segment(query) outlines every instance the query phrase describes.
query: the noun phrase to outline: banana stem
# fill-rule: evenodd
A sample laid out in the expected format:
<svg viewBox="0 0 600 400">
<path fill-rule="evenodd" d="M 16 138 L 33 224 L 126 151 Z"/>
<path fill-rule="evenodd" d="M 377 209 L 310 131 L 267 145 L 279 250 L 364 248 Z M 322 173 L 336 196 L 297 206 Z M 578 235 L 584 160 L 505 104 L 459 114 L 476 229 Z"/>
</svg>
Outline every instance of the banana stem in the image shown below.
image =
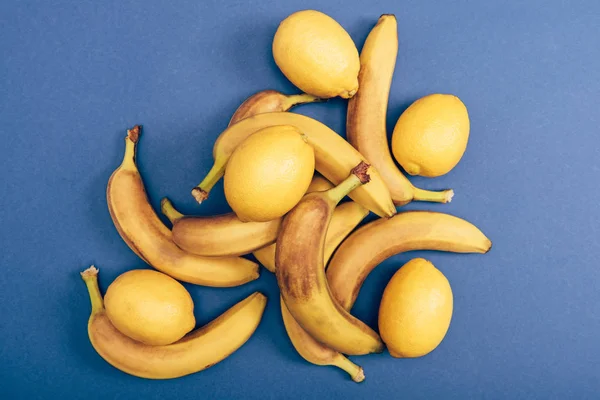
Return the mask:
<svg viewBox="0 0 600 400">
<path fill-rule="evenodd" d="M 287 96 L 283 103 L 283 108 L 282 106 L 283 111 L 287 111 L 293 107 L 297 105 L 315 102 L 319 102 L 326 101 L 326 99 L 322 99 L 318 97 L 305 93 L 300 94 L 292 95 Z"/>
<path fill-rule="evenodd" d="M 450 189 L 442 191 L 430 191 L 421 189 L 414 187 L 413 190 L 413 200 L 418 201 L 422 201 L 444 203 L 452 202 L 451 201 L 454 195 L 454 190 Z"/>
<path fill-rule="evenodd" d="M 340 202 L 343 198 L 353 190 L 361 185 L 369 182 L 370 178 L 367 172 L 370 165 L 363 161 L 354 168 L 349 176 L 337 186 L 325 192 L 329 198 L 331 200 L 336 204 Z"/>
<path fill-rule="evenodd" d="M 340 357 L 336 357 L 332 364 L 345 371 L 349 374 L 353 381 L 358 383 L 362 382 L 365 378 L 364 372 L 362 368 L 351 361 L 346 357 L 340 355 Z"/>
<path fill-rule="evenodd" d="M 138 141 L 141 134 L 141 125 L 137 125 L 127 131 L 126 142 L 126 147 L 124 156 L 123 161 L 121 167 L 129 169 L 136 169 L 135 161 L 136 155 L 136 146 Z"/>
<path fill-rule="evenodd" d="M 87 269 L 81 273 L 82 278 L 84 281 L 88 290 L 92 308 L 92 315 L 102 311 L 104 309 L 103 300 L 102 296 L 99 289 L 97 276 L 99 270 L 92 265 Z"/>
<path fill-rule="evenodd" d="M 169 219 L 171 223 L 173 223 L 180 219 L 184 217 L 184 215 L 174 208 L 172 202 L 166 197 L 161 200 L 161 210 L 164 215 Z"/>
<path fill-rule="evenodd" d="M 221 161 L 218 157 L 208 173 L 205 177 L 202 182 L 192 189 L 192 195 L 196 200 L 200 204 L 208 198 L 210 191 L 214 186 L 224 175 L 226 162 Z"/>
</svg>

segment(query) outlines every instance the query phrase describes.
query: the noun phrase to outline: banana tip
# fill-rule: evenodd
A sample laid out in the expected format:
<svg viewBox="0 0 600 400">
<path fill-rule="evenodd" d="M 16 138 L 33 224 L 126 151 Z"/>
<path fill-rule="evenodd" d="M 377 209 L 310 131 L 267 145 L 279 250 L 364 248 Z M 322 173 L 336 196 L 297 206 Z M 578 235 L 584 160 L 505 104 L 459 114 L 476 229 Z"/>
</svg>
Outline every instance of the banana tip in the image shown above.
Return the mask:
<svg viewBox="0 0 600 400">
<path fill-rule="evenodd" d="M 198 187 L 196 187 L 192 189 L 191 193 L 195 200 L 200 204 L 208 198 L 208 192 L 207 192 L 202 189 Z"/>
<path fill-rule="evenodd" d="M 359 369 L 357 373 L 352 378 L 353 381 L 359 383 L 364 381 L 365 377 L 364 371 L 362 367 L 359 367 Z"/>
<path fill-rule="evenodd" d="M 141 134 L 142 125 L 136 125 L 135 126 L 127 131 L 127 138 L 131 140 L 133 143 L 137 143 Z"/>
<path fill-rule="evenodd" d="M 446 191 L 446 202 L 449 203 L 451 202 L 453 198 L 455 193 L 454 192 L 452 189 Z"/>
<path fill-rule="evenodd" d="M 83 279 L 90 277 L 97 276 L 99 270 L 93 265 L 88 268 L 80 273 Z"/>
<path fill-rule="evenodd" d="M 364 161 L 361 161 L 357 166 L 352 169 L 351 173 L 358 177 L 363 185 L 370 181 L 370 177 L 368 173 L 367 172 L 370 166 L 369 164 Z"/>
</svg>

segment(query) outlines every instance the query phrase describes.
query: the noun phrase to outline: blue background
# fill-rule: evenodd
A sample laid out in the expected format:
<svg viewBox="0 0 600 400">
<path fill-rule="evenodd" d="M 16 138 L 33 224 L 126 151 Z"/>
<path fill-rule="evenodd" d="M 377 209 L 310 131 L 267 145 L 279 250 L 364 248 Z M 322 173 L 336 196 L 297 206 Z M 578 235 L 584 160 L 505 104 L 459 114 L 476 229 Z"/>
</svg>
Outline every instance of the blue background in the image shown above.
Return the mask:
<svg viewBox="0 0 600 400">
<path fill-rule="evenodd" d="M 597 398 L 600 391 L 599 364 L 600 302 L 598 256 L 599 185 L 600 3 L 596 1 L 344 1 L 156 1 L 8 1 L 0 4 L 0 183 L 0 242 L 2 246 L 0 276 L 0 396 L 4 399 L 73 399 L 344 398 L 466 399 Z M 219 184 L 203 207 L 196 207 L 188 192 L 211 166 L 211 146 L 238 105 L 250 94 L 268 88 L 297 93 L 273 63 L 270 44 L 278 23 L 293 11 L 313 7 L 334 16 L 349 32 L 359 47 L 382 12 L 398 15 L 400 47 L 389 107 L 389 129 L 409 103 L 430 92 L 456 93 L 467 105 L 471 118 L 471 137 L 465 157 L 451 173 L 440 178 L 412 180 L 426 189 L 453 187 L 458 195 L 450 205 L 412 204 L 404 209 L 431 209 L 459 215 L 478 225 L 495 243 L 488 256 L 416 252 L 387 259 L 368 279 L 353 313 L 375 327 L 380 294 L 389 278 L 405 261 L 417 256 L 427 256 L 448 278 L 454 291 L 455 310 L 450 330 L 439 348 L 421 359 L 397 360 L 385 354 L 353 358 L 366 369 L 367 380 L 358 386 L 333 367 L 313 367 L 298 356 L 288 340 L 279 313 L 276 278 L 263 270 L 260 280 L 232 290 L 187 286 L 195 299 L 197 319 L 202 325 L 254 290 L 264 291 L 270 298 L 262 324 L 248 343 L 227 360 L 201 373 L 170 381 L 150 381 L 131 377 L 111 367 L 94 352 L 85 333 L 90 306 L 79 272 L 94 262 L 99 267 L 102 291 L 120 272 L 145 266 L 119 238 L 106 209 L 105 189 L 110 173 L 122 160 L 124 129 L 138 123 L 145 125 L 138 162 L 154 207 L 167 194 L 183 211 L 208 215 L 228 210 Z M 343 135 L 346 103 L 340 99 L 302 107 L 296 111 L 315 117 Z"/>
</svg>

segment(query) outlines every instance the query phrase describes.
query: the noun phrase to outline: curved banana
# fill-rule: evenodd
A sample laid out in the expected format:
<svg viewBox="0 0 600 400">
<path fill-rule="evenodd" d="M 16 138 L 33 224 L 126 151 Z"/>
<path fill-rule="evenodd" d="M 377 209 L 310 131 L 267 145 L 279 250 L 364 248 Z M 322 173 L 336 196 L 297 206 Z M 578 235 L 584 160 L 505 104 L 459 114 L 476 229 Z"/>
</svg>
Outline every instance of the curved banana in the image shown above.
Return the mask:
<svg viewBox="0 0 600 400">
<path fill-rule="evenodd" d="M 247 254 L 275 242 L 281 222 L 281 218 L 266 222 L 243 222 L 233 213 L 209 217 L 193 216 L 185 216 L 175 209 L 173 205 L 166 197 L 161 200 L 161 209 L 163 213 L 172 223 L 172 239 L 180 248 L 191 253 L 206 256 L 235 256 Z"/>
<path fill-rule="evenodd" d="M 293 95 L 286 95 L 280 92 L 273 90 L 264 90 L 251 96 L 242 103 L 233 115 L 229 123 L 229 127 L 241 120 L 254 115 L 271 112 L 285 112 L 297 105 L 314 102 L 325 101 L 322 99 L 305 93 Z M 199 203 L 206 199 L 211 189 L 218 181 L 223 176 L 224 170 L 220 170 L 218 166 L 214 165 L 203 181 L 198 185 L 198 189 L 191 192 Z M 216 141 L 213 148 L 213 157 L 216 161 L 220 149 L 222 139 L 220 135 Z"/>
<path fill-rule="evenodd" d="M 215 163 L 205 180 L 212 181 L 216 177 L 220 178 L 233 151 L 243 140 L 258 130 L 267 127 L 277 125 L 293 125 L 306 135 L 315 152 L 316 170 L 333 183 L 338 184 L 346 178 L 349 171 L 362 161 L 366 161 L 363 156 L 341 137 L 322 123 L 305 116 L 289 112 L 273 112 L 249 117 L 231 126 L 220 135 L 219 142 L 215 146 Z M 388 188 L 375 169 L 372 166 L 370 170 L 371 180 L 368 184 L 357 188 L 349 194 L 352 199 L 382 217 L 389 217 L 396 213 L 395 206 L 391 198 Z M 204 199 L 202 184 L 192 190 L 196 198 Z"/>
<path fill-rule="evenodd" d="M 91 343 L 100 356 L 116 368 L 134 376 L 151 379 L 169 379 L 183 376 L 203 370 L 223 360 L 242 346 L 252 335 L 259 324 L 266 305 L 266 297 L 257 291 L 232 307 L 207 325 L 192 332 L 173 344 L 160 346 L 150 346 L 134 340 L 121 333 L 112 325 L 105 312 L 102 296 L 99 290 L 97 279 L 98 270 L 92 266 L 81 274 L 86 284 L 92 304 L 92 309 L 88 324 L 88 332 Z"/>
<path fill-rule="evenodd" d="M 366 172 L 368 165 L 363 161 L 352 170 L 351 175 L 336 187 L 325 192 L 317 192 L 306 195 L 285 217 L 277 240 L 276 265 L 276 275 L 281 294 L 288 309 L 296 321 L 313 337 L 324 345 L 344 354 L 357 355 L 383 351 L 384 346 L 376 332 L 344 310 L 331 296 L 324 270 L 324 247 L 328 228 L 334 208 L 341 199 L 360 185 L 368 182 L 369 176 Z"/>
<path fill-rule="evenodd" d="M 306 360 L 312 364 L 326 366 L 328 365 L 335 366 L 347 372 L 355 382 L 362 382 L 365 378 L 363 369 L 338 352 L 329 348 L 312 338 L 296 321 L 289 312 L 282 297 L 280 300 L 282 317 L 288 335 L 293 345 L 299 354 Z"/>
<path fill-rule="evenodd" d="M 147 198 L 143 182 L 135 163 L 136 147 L 141 131 L 141 127 L 137 126 L 128 131 L 124 158 L 122 164 L 114 171 L 109 180 L 107 188 L 107 199 L 109 211 L 115 226 L 123 239 L 136 254 L 156 269 L 182 281 L 206 286 L 225 287 L 237 286 L 258 278 L 258 265 L 244 258 L 211 258 L 194 255 L 179 248 L 172 240 L 171 232 L 160 220 L 152 208 Z"/>
<path fill-rule="evenodd" d="M 332 295 L 346 311 L 351 309 L 366 278 L 373 269 L 384 260 L 394 255 L 411 250 L 433 250 L 460 253 L 485 253 L 490 250 L 492 243 L 476 226 L 460 218 L 444 213 L 421 211 L 402 212 L 389 219 L 380 219 L 365 225 L 349 236 L 336 251 L 327 269 L 327 277 Z"/>
<path fill-rule="evenodd" d="M 316 340 L 297 323 L 285 305 L 281 297 L 281 313 L 287 333 L 295 349 L 307 361 L 316 365 L 332 365 L 346 371 L 355 382 L 362 382 L 365 378 L 363 369 L 352 362 L 340 353 L 327 347 Z M 332 254 L 339 245 L 369 212 L 357 203 L 349 202 L 339 205 L 334 212 L 326 236 L 324 256 L 324 265 L 326 266 Z M 275 254 L 273 245 L 273 259 Z"/>
<path fill-rule="evenodd" d="M 396 205 L 403 205 L 415 200 L 447 203 L 452 200 L 453 190 L 436 192 L 424 190 L 414 187 L 397 167 L 390 153 L 386 127 L 386 117 L 390 88 L 395 67 L 398 47 L 397 23 L 394 15 L 387 14 L 381 16 L 367 38 L 360 55 L 361 67 L 359 75 L 359 90 L 356 95 L 349 100 L 347 116 L 347 140 L 374 165 L 389 188 L 393 200 Z"/>
<path fill-rule="evenodd" d="M 335 250 L 347 235 L 368 215 L 369 211 L 357 203 L 350 201 L 337 206 L 333 213 L 326 236 L 326 240 L 324 249 L 325 257 L 325 265 Z M 255 251 L 253 254 L 262 265 L 268 270 L 275 273 L 275 263 L 276 243 L 275 243 Z"/>
</svg>

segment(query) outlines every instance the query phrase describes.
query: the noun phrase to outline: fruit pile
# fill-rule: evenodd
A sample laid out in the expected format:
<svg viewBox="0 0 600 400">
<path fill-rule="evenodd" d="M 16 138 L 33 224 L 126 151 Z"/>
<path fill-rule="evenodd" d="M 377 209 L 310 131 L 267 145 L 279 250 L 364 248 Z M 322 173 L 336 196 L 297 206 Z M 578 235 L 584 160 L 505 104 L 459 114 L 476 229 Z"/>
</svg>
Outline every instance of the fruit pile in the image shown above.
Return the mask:
<svg viewBox="0 0 600 400">
<path fill-rule="evenodd" d="M 313 10 L 293 13 L 280 24 L 273 41 L 274 60 L 286 77 L 305 93 L 288 96 L 270 89 L 253 95 L 240 106 L 213 146 L 214 165 L 200 184 L 191 191 L 198 203 L 206 201 L 216 182 L 223 177 L 226 200 L 234 212 L 212 217 L 185 216 L 166 198 L 161 201 L 161 211 L 172 222 L 172 230 L 165 226 L 149 203 L 136 162 L 136 147 L 142 131 L 138 125 L 127 131 L 124 160 L 108 181 L 107 200 L 111 217 L 122 238 L 139 257 L 157 270 L 132 270 L 118 277 L 109 287 L 103 300 L 97 281 L 98 269 L 91 267 L 82 273 L 93 305 L 87 329 L 93 347 L 107 362 L 127 373 L 144 378 L 169 379 L 200 371 L 221 361 L 248 341 L 260 322 L 267 299 L 258 291 L 235 305 L 206 326 L 195 330 L 192 298 L 179 281 L 214 287 L 233 287 L 257 279 L 259 265 L 241 256 L 252 253 L 267 270 L 275 273 L 280 290 L 282 321 L 297 352 L 315 365 L 334 365 L 346 371 L 356 383 L 364 379 L 363 370 L 345 356 L 382 352 L 386 346 L 393 357 L 419 357 L 432 351 L 444 338 L 452 317 L 453 299 L 449 281 L 429 261 L 414 258 L 396 272 L 385 289 L 379 311 L 379 333 L 349 313 L 366 278 L 377 265 L 393 255 L 412 250 L 434 250 L 461 253 L 487 253 L 492 242 L 475 226 L 457 217 L 440 212 L 410 211 L 397 213 L 396 208 L 412 201 L 449 202 L 454 191 L 428 191 L 413 186 L 393 161 L 392 155 L 408 174 L 435 177 L 447 173 L 459 162 L 466 148 L 469 134 L 469 118 L 464 104 L 455 96 L 436 94 L 420 98 L 403 113 L 395 126 L 390 150 L 386 129 L 386 112 L 398 47 L 396 18 L 383 14 L 368 36 L 360 55 L 348 33 L 331 17 Z M 337 96 L 348 99 L 347 141 L 317 120 L 287 111 L 294 106 Z M 382 217 L 353 231 L 370 212 Z"/>
</svg>

